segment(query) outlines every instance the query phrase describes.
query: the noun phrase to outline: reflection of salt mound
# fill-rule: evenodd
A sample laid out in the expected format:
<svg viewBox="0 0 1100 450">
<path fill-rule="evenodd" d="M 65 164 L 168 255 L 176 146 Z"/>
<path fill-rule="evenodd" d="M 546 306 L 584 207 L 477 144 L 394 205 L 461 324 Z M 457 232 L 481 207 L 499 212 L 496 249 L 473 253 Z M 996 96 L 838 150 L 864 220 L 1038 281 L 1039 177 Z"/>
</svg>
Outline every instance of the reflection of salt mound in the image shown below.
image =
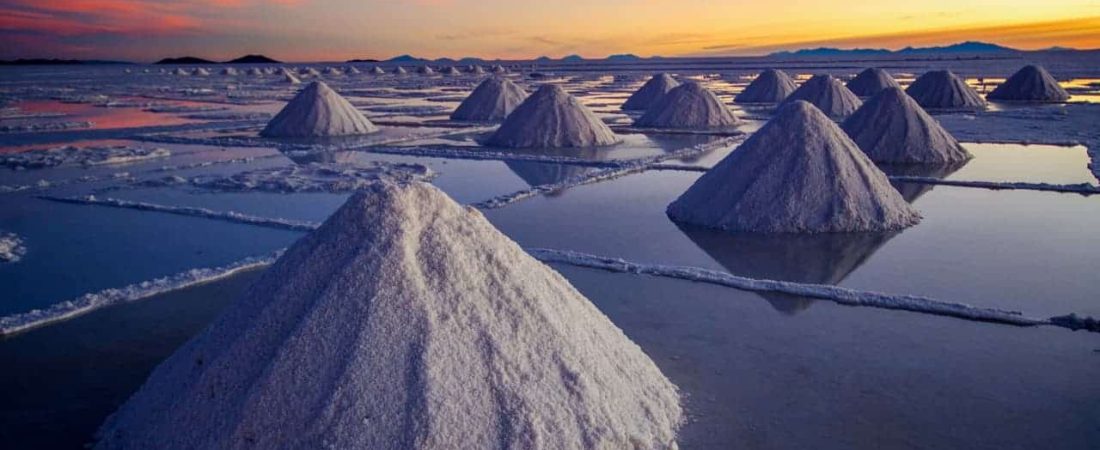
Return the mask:
<svg viewBox="0 0 1100 450">
<path fill-rule="evenodd" d="M 379 130 L 367 118 L 345 99 L 322 82 L 314 81 L 301 91 L 271 120 L 260 134 L 266 137 L 316 137 L 356 135 L 371 133 Z"/>
<path fill-rule="evenodd" d="M 847 83 L 846 87 L 856 95 L 862 97 L 868 97 L 873 96 L 883 90 L 889 88 L 898 88 L 900 86 L 889 73 L 884 70 L 876 68 L 867 68 L 861 72 L 854 78 Z"/>
<path fill-rule="evenodd" d="M 425 75 L 430 75 L 435 74 L 435 70 L 430 67 L 426 65 L 422 65 L 417 68 L 417 72 L 420 74 Z"/>
<path fill-rule="evenodd" d="M 230 305 L 209 327 L 162 363 L 142 386 L 99 430 L 100 448 L 354 448 L 385 449 L 430 448 L 576 448 L 672 448 L 681 416 L 676 389 L 634 343 L 559 274 L 531 257 L 474 209 L 459 205 L 430 185 L 379 183 L 353 196 L 315 232 L 299 240 L 261 277 L 245 296 Z"/>
<path fill-rule="evenodd" d="M 919 77 L 907 88 L 906 93 L 915 100 L 921 106 L 925 108 L 982 108 L 985 103 L 977 92 L 952 72 L 945 70 L 927 72 Z"/>
<path fill-rule="evenodd" d="M 393 71 L 393 74 L 398 75 L 403 75 L 407 73 L 407 70 L 401 66 L 397 66 Z"/>
<path fill-rule="evenodd" d="M 514 110 L 486 143 L 491 146 L 519 148 L 546 147 L 586 147 L 612 145 L 619 142 L 618 137 L 593 113 L 575 98 L 556 85 L 544 85 Z"/>
<path fill-rule="evenodd" d="M 681 84 L 669 75 L 664 73 L 660 73 L 655 75 L 649 80 L 626 100 L 620 108 L 624 110 L 645 110 L 671 90 Z"/>
<path fill-rule="evenodd" d="M 527 96 L 526 92 L 516 84 L 507 79 L 491 76 L 478 85 L 475 89 L 459 106 L 449 117 L 454 120 L 479 121 L 500 121 L 509 115 Z"/>
<path fill-rule="evenodd" d="M 583 176 L 590 172 L 593 168 L 572 164 L 560 164 L 532 161 L 506 160 L 505 164 L 518 176 L 531 187 L 556 184 Z M 569 153 L 555 156 L 568 156 L 585 159 L 598 159 L 595 149 L 591 152 L 576 152 L 571 149 Z M 552 196 L 560 194 L 560 190 L 546 195 Z"/>
<path fill-rule="evenodd" d="M 743 233 L 731 233 L 685 225 L 678 226 L 693 242 L 732 274 L 751 278 L 815 284 L 836 285 L 864 263 L 886 242 L 896 234 L 891 232 L 863 233 L 775 234 Z M 812 304 L 812 300 L 802 297 L 771 293 L 760 293 L 775 309 L 788 314 L 794 314 L 806 309 Z"/>
<path fill-rule="evenodd" d="M 937 164 L 876 164 L 887 176 L 916 177 L 944 179 L 964 167 L 970 160 L 964 160 L 956 162 Z M 891 182 L 907 202 L 911 204 L 928 192 L 934 189 L 935 184 L 907 182 L 891 180 Z"/>
<path fill-rule="evenodd" d="M 377 66 L 373 66 L 370 70 L 369 74 L 370 73 L 376 75 L 380 75 L 385 74 L 385 72 L 381 67 Z"/>
<path fill-rule="evenodd" d="M 1032 65 L 1028 65 L 1021 69 L 996 88 L 986 97 L 991 100 L 1035 102 L 1066 102 L 1070 96 L 1044 68 Z"/>
<path fill-rule="evenodd" d="M 881 163 L 920 164 L 933 164 L 964 161 L 973 157 L 944 128 L 900 88 L 889 88 L 876 95 L 844 122 L 842 128 L 871 160 Z"/>
<path fill-rule="evenodd" d="M 742 103 L 777 103 L 781 102 L 797 89 L 797 85 L 791 77 L 781 70 L 769 69 L 762 72 L 740 93 L 735 98 L 735 102 Z"/>
<path fill-rule="evenodd" d="M 634 122 L 634 126 L 641 127 L 702 130 L 713 129 L 726 129 L 734 127 L 738 124 L 738 119 L 715 94 L 698 83 L 694 82 L 686 82 L 656 100 L 642 116 Z"/>
<path fill-rule="evenodd" d="M 794 101 L 780 108 L 776 116 L 728 156 L 696 181 L 689 189 L 668 207 L 667 213 L 673 220 L 705 227 L 747 232 L 796 233 L 879 231 L 897 230 L 917 223 L 920 217 L 890 184 L 887 178 L 831 120 L 807 102 Z"/>
<path fill-rule="evenodd" d="M 787 97 L 783 104 L 788 104 L 800 100 L 809 102 L 830 117 L 836 118 L 848 116 L 861 106 L 861 100 L 838 80 L 830 75 L 815 75 Z"/>
</svg>

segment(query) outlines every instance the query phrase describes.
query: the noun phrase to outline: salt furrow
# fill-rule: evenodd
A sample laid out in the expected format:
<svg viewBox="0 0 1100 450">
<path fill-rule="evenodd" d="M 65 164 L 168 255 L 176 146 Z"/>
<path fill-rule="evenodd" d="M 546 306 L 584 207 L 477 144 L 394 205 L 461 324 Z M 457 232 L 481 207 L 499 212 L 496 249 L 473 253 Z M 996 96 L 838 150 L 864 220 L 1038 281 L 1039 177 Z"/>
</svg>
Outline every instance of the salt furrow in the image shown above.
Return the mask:
<svg viewBox="0 0 1100 450">
<path fill-rule="evenodd" d="M 1087 195 L 1100 194 L 1100 187 L 1085 183 L 1075 184 L 1059 184 L 1024 182 L 965 181 L 961 180 L 948 180 L 928 177 L 906 176 L 889 176 L 890 180 L 899 182 L 981 188 L 996 190 L 1027 190 L 1082 194 Z"/>
<path fill-rule="evenodd" d="M 726 138 L 712 142 L 682 149 L 654 157 L 634 160 L 617 160 L 614 166 L 591 172 L 585 175 L 569 178 L 558 183 L 536 186 L 532 188 L 498 196 L 471 206 L 481 209 L 494 209 L 503 207 L 516 202 L 542 194 L 556 192 L 575 187 L 612 179 L 644 171 L 655 165 L 667 160 L 694 157 L 721 147 L 728 146 L 744 138 L 739 136 Z"/>
<path fill-rule="evenodd" d="M 166 165 L 152 170 L 151 172 L 169 172 L 209 167 L 217 165 L 234 164 L 244 164 L 253 162 L 261 159 L 282 158 L 283 154 L 275 154 L 273 155 L 267 155 L 250 157 L 246 157 L 223 160 L 208 161 L 178 165 Z"/>
<path fill-rule="evenodd" d="M 71 184 L 122 180 L 127 181 L 134 181 L 133 176 L 128 172 L 118 172 L 112 174 L 101 176 L 82 176 L 77 178 L 49 181 L 43 179 L 34 184 L 14 185 L 0 185 L 0 194 L 23 192 L 31 190 L 43 190 Z"/>
<path fill-rule="evenodd" d="M 522 154 L 484 150 L 479 147 L 473 150 L 467 150 L 455 148 L 427 147 L 377 147 L 373 146 L 359 149 L 365 153 L 398 155 L 450 159 L 537 162 L 555 164 L 563 164 L 596 167 L 616 167 L 628 160 L 611 160 L 595 161 L 572 157 L 529 154 Z"/>
<path fill-rule="evenodd" d="M 907 176 L 887 176 L 891 181 L 900 182 L 988 189 L 995 190 L 1025 190 L 1079 194 L 1086 195 L 1100 194 L 1100 187 L 1086 183 L 1074 184 L 1060 184 L 1025 182 L 966 181 L 962 180 L 949 180 L 929 177 Z M 707 172 L 711 168 L 700 166 L 686 166 L 667 164 L 654 164 L 649 167 L 650 170 L 661 170 L 695 172 Z"/>
<path fill-rule="evenodd" d="M 278 218 L 268 218 L 250 215 L 234 211 L 219 211 L 197 207 L 170 206 L 111 198 L 99 198 L 93 195 L 76 197 L 39 196 L 41 199 L 63 203 L 104 206 L 125 209 L 159 212 L 185 216 L 198 217 L 244 224 L 297 231 L 312 231 L 320 225 L 314 222 Z"/>
<path fill-rule="evenodd" d="M 548 249 L 526 249 L 529 253 L 545 263 L 557 263 L 616 272 L 666 277 L 719 285 L 748 291 L 771 292 L 829 300 L 847 306 L 858 306 L 907 311 L 979 321 L 1021 326 L 1052 325 L 1070 328 L 1068 319 L 1042 319 L 1023 316 L 1020 312 L 978 307 L 959 303 L 951 303 L 920 296 L 898 295 L 867 291 L 862 291 L 830 285 L 808 284 L 741 277 L 718 271 L 695 267 L 636 263 L 617 258 L 605 257 L 578 252 Z M 1085 323 L 1089 318 L 1076 318 L 1073 323 Z"/>
<path fill-rule="evenodd" d="M 95 123 L 88 121 L 81 121 L 77 122 L 52 122 L 31 124 L 19 125 L 0 125 L 0 133 L 13 133 L 36 132 L 56 131 L 78 129 L 85 129 L 93 127 Z"/>
<path fill-rule="evenodd" d="M 0 317 L 0 336 L 8 336 L 52 323 L 69 319 L 106 307 L 118 304 L 140 300 L 160 294 L 225 278 L 241 272 L 270 265 L 281 255 L 282 249 L 270 255 L 259 257 L 250 257 L 221 267 L 192 269 L 169 276 L 141 282 L 120 288 L 113 288 L 86 294 L 74 299 L 55 304 L 45 309 L 38 309 L 22 313 Z"/>
</svg>

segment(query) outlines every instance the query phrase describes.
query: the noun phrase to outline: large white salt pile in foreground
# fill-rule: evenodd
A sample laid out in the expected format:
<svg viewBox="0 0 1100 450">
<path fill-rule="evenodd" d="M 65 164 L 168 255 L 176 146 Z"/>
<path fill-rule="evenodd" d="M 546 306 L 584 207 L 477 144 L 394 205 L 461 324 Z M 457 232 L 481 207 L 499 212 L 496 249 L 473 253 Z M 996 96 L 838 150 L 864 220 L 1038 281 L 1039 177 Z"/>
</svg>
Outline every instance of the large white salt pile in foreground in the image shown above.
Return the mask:
<svg viewBox="0 0 1100 450">
<path fill-rule="evenodd" d="M 474 90 L 458 107 L 450 116 L 452 120 L 475 121 L 500 121 L 504 119 L 527 98 L 527 93 L 520 87 L 509 80 L 495 76 L 490 76 L 477 86 Z"/>
<path fill-rule="evenodd" d="M 794 80 L 787 74 L 781 70 L 769 69 L 762 72 L 740 93 L 735 97 L 734 101 L 740 103 L 779 103 L 786 99 L 791 93 L 795 91 L 798 87 Z"/>
<path fill-rule="evenodd" d="M 366 117 L 345 99 L 322 82 L 314 81 L 299 92 L 276 116 L 271 119 L 260 135 L 267 137 L 319 137 L 356 135 L 372 133 L 378 130 Z"/>
<path fill-rule="evenodd" d="M 989 100 L 1031 102 L 1066 102 L 1070 96 L 1046 70 L 1040 66 L 1028 65 L 1018 71 L 987 95 Z"/>
<path fill-rule="evenodd" d="M 962 79 L 950 71 L 944 70 L 928 72 L 920 76 L 907 88 L 906 93 L 915 100 L 921 107 L 928 108 L 971 109 L 984 107 L 985 103 L 981 96 Z"/>
<path fill-rule="evenodd" d="M 621 107 L 624 110 L 646 110 L 660 98 L 673 89 L 681 84 L 665 72 L 654 75 L 625 101 Z"/>
<path fill-rule="evenodd" d="M 973 156 L 959 144 L 957 140 L 900 88 L 896 87 L 883 90 L 867 102 L 842 124 L 842 128 L 871 160 L 881 163 L 908 164 L 936 164 L 953 163 L 969 160 Z"/>
<path fill-rule="evenodd" d="M 489 146 L 519 148 L 560 147 L 587 147 L 613 145 L 620 141 L 613 131 L 577 99 L 564 91 L 560 86 L 547 84 L 541 87 L 521 104 L 509 115 L 498 129 L 486 142 Z"/>
<path fill-rule="evenodd" d="M 698 83 L 689 81 L 673 89 L 656 100 L 642 116 L 634 122 L 634 126 L 641 127 L 700 130 L 731 129 L 740 122 L 724 103 L 712 92 Z"/>
<path fill-rule="evenodd" d="M 297 448 L 386 449 L 577 449 L 671 449 L 682 417 L 677 391 L 648 356 L 561 275 L 528 255 L 473 208 L 461 206 L 429 184 L 378 183 L 353 196 L 317 230 L 299 240 L 241 297 L 206 329 L 157 367 L 143 386 L 99 429 L 97 449 Z"/>
<path fill-rule="evenodd" d="M 917 223 L 921 217 L 890 184 L 887 178 L 840 128 L 813 105 L 803 101 L 794 101 L 780 107 L 775 117 L 728 156 L 696 181 L 691 187 L 668 207 L 667 214 L 675 221 L 723 230 L 771 233 L 801 233 L 887 231 L 897 230 Z"/>
<path fill-rule="evenodd" d="M 871 97 L 888 88 L 896 88 L 900 86 L 894 78 L 883 69 L 875 68 L 867 68 L 861 72 L 846 84 L 846 87 L 856 95 L 862 97 Z"/>
<path fill-rule="evenodd" d="M 862 105 L 862 101 L 839 80 L 831 75 L 816 75 L 804 83 L 784 100 L 783 104 L 788 104 L 799 100 L 809 102 L 827 115 L 834 118 L 840 118 L 848 116 Z"/>
</svg>

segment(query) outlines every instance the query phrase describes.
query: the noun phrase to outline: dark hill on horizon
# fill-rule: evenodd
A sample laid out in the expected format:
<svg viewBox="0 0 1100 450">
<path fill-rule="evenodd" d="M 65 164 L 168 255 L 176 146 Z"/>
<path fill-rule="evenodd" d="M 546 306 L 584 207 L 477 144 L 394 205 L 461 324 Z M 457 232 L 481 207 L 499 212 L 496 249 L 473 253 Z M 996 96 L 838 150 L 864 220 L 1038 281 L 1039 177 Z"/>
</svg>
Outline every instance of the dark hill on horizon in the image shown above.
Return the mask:
<svg viewBox="0 0 1100 450">
<path fill-rule="evenodd" d="M 161 65 L 183 65 L 206 64 L 276 64 L 281 62 L 265 56 L 253 54 L 243 56 L 223 63 L 219 62 L 191 56 L 187 56 L 175 58 L 165 58 L 153 64 Z"/>
<path fill-rule="evenodd" d="M 1016 53 L 1023 51 L 995 44 L 975 41 L 968 41 L 945 46 L 923 47 L 908 47 L 894 51 L 886 49 L 865 48 L 845 49 L 825 47 L 776 52 L 766 55 L 772 57 L 807 56 L 831 56 L 838 55 L 861 56 L 886 55 L 923 55 L 946 54 L 983 54 Z"/>
<path fill-rule="evenodd" d="M 250 54 L 226 62 L 226 64 L 278 64 L 282 62 L 259 54 Z"/>
</svg>

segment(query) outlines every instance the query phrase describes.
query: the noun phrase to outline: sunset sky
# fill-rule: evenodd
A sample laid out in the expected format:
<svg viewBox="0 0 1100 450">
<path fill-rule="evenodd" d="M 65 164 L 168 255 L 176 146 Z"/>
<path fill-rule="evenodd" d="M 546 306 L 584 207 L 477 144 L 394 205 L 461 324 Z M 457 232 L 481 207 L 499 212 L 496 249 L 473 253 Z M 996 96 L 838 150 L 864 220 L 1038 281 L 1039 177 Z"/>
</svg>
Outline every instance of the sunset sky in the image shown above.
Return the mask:
<svg viewBox="0 0 1100 450">
<path fill-rule="evenodd" d="M 371 58 L 383 59 L 406 53 L 429 58 L 475 56 L 490 58 L 530 58 L 542 55 L 557 57 L 573 53 L 595 58 L 617 53 L 672 56 L 703 55 L 757 55 L 777 50 L 817 46 L 898 48 L 979 40 L 1025 49 L 1052 47 L 1100 48 L 1100 0 L 787 0 L 782 2 L 735 0 L 561 0 L 557 1 L 471 0 L 0 0 L 0 58 L 38 57 L 97 58 L 149 61 L 168 56 L 192 55 L 222 60 L 248 53 L 261 53 L 287 61 L 314 61 Z"/>
</svg>

